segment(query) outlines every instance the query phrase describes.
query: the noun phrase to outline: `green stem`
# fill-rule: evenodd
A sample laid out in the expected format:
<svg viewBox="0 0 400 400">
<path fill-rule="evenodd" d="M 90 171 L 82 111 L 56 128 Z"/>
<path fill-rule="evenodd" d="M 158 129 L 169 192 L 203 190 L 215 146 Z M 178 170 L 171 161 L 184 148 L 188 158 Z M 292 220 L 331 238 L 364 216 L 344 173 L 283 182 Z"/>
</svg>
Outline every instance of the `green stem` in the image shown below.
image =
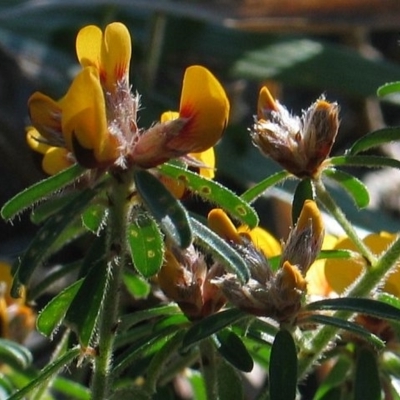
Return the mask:
<svg viewBox="0 0 400 400">
<path fill-rule="evenodd" d="M 368 261 L 370 265 L 374 265 L 376 258 L 370 250 L 359 237 L 352 224 L 350 223 L 341 209 L 336 203 L 324 186 L 323 182 L 319 179 L 314 181 L 315 188 L 316 190 L 317 198 L 331 215 L 332 215 L 341 226 L 345 232 L 347 236 L 351 239 L 359 251 L 362 255 Z"/>
<path fill-rule="evenodd" d="M 98 338 L 98 354 L 95 358 L 94 367 L 94 372 L 92 382 L 92 398 L 98 400 L 108 399 L 111 392 L 111 376 L 113 351 L 115 332 L 118 322 L 119 300 L 119 293 L 122 280 L 122 273 L 125 263 L 126 245 L 125 243 L 127 216 L 129 209 L 129 203 L 127 199 L 129 195 L 130 185 L 129 174 L 121 175 L 113 179 L 109 196 L 110 202 L 108 223 L 107 227 L 108 233 L 107 246 L 109 269 L 109 277 L 107 287 L 99 317 Z"/>
<path fill-rule="evenodd" d="M 377 262 L 369 268 L 360 279 L 346 294 L 347 297 L 368 297 L 376 288 L 380 286 L 385 276 L 395 267 L 400 255 L 400 235 L 396 240 L 383 255 L 379 258 Z M 313 364 L 323 352 L 337 333 L 339 329 L 329 326 L 324 326 L 312 338 L 308 347 L 300 352 L 299 357 L 299 365 L 298 372 L 299 380 L 303 378 Z M 337 318 L 346 319 L 351 318 L 352 313 L 347 311 L 337 311 L 332 315 Z"/>
<path fill-rule="evenodd" d="M 217 359 L 214 346 L 211 338 L 203 340 L 200 344 L 200 349 L 204 381 L 206 388 L 207 400 L 218 400 L 218 390 L 217 367 Z"/>
</svg>

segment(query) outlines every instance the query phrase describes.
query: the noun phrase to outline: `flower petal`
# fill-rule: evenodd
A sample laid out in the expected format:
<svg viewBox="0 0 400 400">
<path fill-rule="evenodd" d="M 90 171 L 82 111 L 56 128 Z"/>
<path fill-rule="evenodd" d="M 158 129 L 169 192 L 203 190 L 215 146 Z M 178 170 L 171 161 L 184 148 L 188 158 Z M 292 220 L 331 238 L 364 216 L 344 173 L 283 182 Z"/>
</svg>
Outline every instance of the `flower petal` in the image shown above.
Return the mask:
<svg viewBox="0 0 400 400">
<path fill-rule="evenodd" d="M 98 69 L 101 81 L 107 91 L 114 91 L 116 84 L 124 78 L 128 80 L 129 65 L 131 56 L 131 40 L 128 29 L 121 23 L 116 22 L 108 25 L 105 30 L 104 35 L 98 27 L 93 25 L 83 28 L 78 34 L 76 44 L 77 55 L 82 67 L 93 66 Z"/>
<path fill-rule="evenodd" d="M 208 224 L 209 228 L 215 232 L 222 238 L 229 241 L 233 241 L 235 243 L 240 244 L 242 241 L 238 233 L 236 228 L 230 219 L 225 212 L 221 209 L 212 209 L 208 215 Z"/>
<path fill-rule="evenodd" d="M 106 163 L 110 163 L 116 160 L 118 156 L 118 140 L 108 132 L 105 101 L 97 70 L 92 67 L 86 67 L 76 76 L 69 90 L 64 99 L 63 107 L 62 126 L 68 149 L 72 150 L 77 155 L 74 148 L 74 140 L 85 150 L 89 150 L 93 152 L 93 157 L 99 164 Z M 84 164 L 81 160 L 77 156 L 78 161 Z"/>
<path fill-rule="evenodd" d="M 51 147 L 45 154 L 42 161 L 42 167 L 45 172 L 50 175 L 54 175 L 71 166 L 73 162 L 70 156 L 70 152 L 65 148 L 55 147 Z"/>
<path fill-rule="evenodd" d="M 192 66 L 186 69 L 183 82 L 179 114 L 181 118 L 189 119 L 179 134 L 168 141 L 168 148 L 180 151 L 183 155 L 192 152 L 201 152 L 215 145 L 220 138 L 227 124 L 229 113 L 229 102 L 223 88 L 216 78 L 206 68 L 199 66 Z"/>
<path fill-rule="evenodd" d="M 282 250 L 281 244 L 267 231 L 261 227 L 257 227 L 250 230 L 246 227 L 242 226 L 238 228 L 238 233 L 245 234 L 249 236 L 249 238 L 257 249 L 261 250 L 267 258 L 273 257 L 281 254 Z"/>
</svg>

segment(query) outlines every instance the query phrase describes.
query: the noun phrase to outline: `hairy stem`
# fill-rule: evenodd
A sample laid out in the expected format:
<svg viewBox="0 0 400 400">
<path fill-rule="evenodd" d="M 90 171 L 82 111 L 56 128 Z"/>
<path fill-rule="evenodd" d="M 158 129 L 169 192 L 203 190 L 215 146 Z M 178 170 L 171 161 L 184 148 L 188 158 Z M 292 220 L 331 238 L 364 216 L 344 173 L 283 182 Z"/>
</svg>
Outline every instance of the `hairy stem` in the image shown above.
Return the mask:
<svg viewBox="0 0 400 400">
<path fill-rule="evenodd" d="M 129 209 L 129 203 L 127 200 L 129 196 L 130 182 L 127 174 L 114 177 L 109 194 L 110 203 L 109 212 L 109 218 L 107 228 L 107 255 L 106 262 L 108 262 L 109 270 L 108 284 L 99 317 L 98 336 L 98 354 L 95 358 L 94 367 L 94 373 L 92 381 L 92 399 L 101 400 L 109 398 L 111 391 L 111 375 L 113 352 L 115 333 L 118 321 L 119 301 L 119 291 L 122 279 L 122 273 L 125 262 L 126 247 L 125 242 L 127 216 Z"/>
</svg>

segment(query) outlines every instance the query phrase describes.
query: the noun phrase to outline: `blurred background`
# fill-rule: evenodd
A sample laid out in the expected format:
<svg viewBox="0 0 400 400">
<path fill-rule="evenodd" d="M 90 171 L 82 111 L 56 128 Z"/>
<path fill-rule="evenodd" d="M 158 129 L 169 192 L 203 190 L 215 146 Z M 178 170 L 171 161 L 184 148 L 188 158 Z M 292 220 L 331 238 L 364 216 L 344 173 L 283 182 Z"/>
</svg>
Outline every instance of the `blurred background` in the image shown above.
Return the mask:
<svg viewBox="0 0 400 400">
<path fill-rule="evenodd" d="M 260 155 L 251 143 L 248 130 L 253 121 L 260 87 L 266 83 L 274 95 L 292 111 L 299 114 L 324 92 L 328 100 L 340 103 L 341 128 L 332 154 L 342 154 L 351 142 L 370 131 L 389 125 L 400 125 L 400 99 L 395 97 L 378 99 L 375 93 L 378 87 L 388 82 L 400 80 L 400 2 L 396 0 L 333 0 L 323 2 L 316 0 L 160 0 L 28 0 L 0 0 L 0 203 L 44 176 L 40 169 L 40 160 L 36 159 L 25 143 L 25 127 L 29 122 L 26 99 L 37 89 L 55 98 L 62 97 L 78 67 L 75 52 L 75 37 L 80 28 L 90 23 L 103 27 L 114 20 L 127 24 L 133 39 L 133 52 L 131 64 L 131 80 L 133 89 L 142 95 L 140 123 L 144 128 L 157 120 L 163 110 L 178 108 L 182 76 L 186 67 L 193 64 L 201 64 L 209 68 L 225 86 L 231 102 L 230 124 L 224 137 L 217 147 L 217 179 L 239 194 L 251 185 L 281 168 Z M 396 171 L 370 171 L 358 170 L 356 174 L 367 183 L 371 193 L 371 208 L 360 213 L 341 191 L 337 197 L 348 215 L 354 216 L 357 225 L 368 230 L 399 231 L 400 196 L 400 173 Z M 290 220 L 288 209 L 292 187 L 290 182 L 285 186 L 271 190 L 257 204 L 262 223 L 282 238 L 286 235 Z M 12 259 L 23 249 L 35 228 L 30 225 L 28 215 L 13 224 L 0 223 L 0 256 Z M 378 149 L 378 153 L 400 157 L 397 144 Z"/>
</svg>

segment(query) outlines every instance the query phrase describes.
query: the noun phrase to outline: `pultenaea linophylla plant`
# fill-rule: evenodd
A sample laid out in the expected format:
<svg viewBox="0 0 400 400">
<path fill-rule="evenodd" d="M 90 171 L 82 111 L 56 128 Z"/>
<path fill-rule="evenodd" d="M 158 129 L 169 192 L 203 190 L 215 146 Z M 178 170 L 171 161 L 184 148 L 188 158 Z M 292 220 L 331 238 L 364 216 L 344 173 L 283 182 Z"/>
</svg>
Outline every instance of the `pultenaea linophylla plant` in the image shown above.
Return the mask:
<svg viewBox="0 0 400 400">
<path fill-rule="evenodd" d="M 153 117 L 156 122 L 149 126 L 140 125 L 141 96 L 130 87 L 131 38 L 126 26 L 116 21 L 104 29 L 91 25 L 80 30 L 75 43 L 80 68 L 64 96 L 57 100 L 37 91 L 28 101 L 31 123 L 27 130 L 27 144 L 42 157 L 42 168 L 49 176 L 13 197 L 1 209 L 3 219 L 10 220 L 30 207 L 33 221 L 40 225 L 37 234 L 12 268 L 5 265 L 0 271 L 4 283 L 0 299 L 2 369 L 4 390 L 13 398 L 55 398 L 58 391 L 71 398 L 109 399 L 124 396 L 141 399 L 172 397 L 178 382 L 187 381 L 194 399 L 244 399 L 243 372 L 251 372 L 256 362 L 265 372 L 265 382 L 258 389 L 260 399 L 293 399 L 300 395 L 300 386 L 311 373 L 324 373 L 315 390 L 315 398 L 394 398 L 400 397 L 396 389 L 400 363 L 398 352 L 400 279 L 397 265 L 400 254 L 400 241 L 396 233 L 374 232 L 362 238 L 336 203 L 326 182 L 333 181 L 352 197 L 359 209 L 368 206 L 368 191 L 361 181 L 342 169 L 348 166 L 400 168 L 400 161 L 363 152 L 400 137 L 400 130 L 394 127 L 372 132 L 357 140 L 342 156 L 329 155 L 339 129 L 339 105 L 322 96 L 299 116 L 292 114 L 262 86 L 249 138 L 262 154 L 273 160 L 283 168 L 238 195 L 213 179 L 217 162 L 213 148 L 221 138 L 228 123 L 230 105 L 225 90 L 213 73 L 201 65 L 188 66 L 183 76 L 180 102 L 175 109 Z M 288 238 L 276 238 L 261 227 L 253 203 L 269 189 L 287 179 L 297 181 L 292 201 L 292 224 Z M 66 283 L 62 290 L 48 301 L 36 316 L 36 330 L 59 343 L 47 365 L 37 370 L 26 347 L 13 341 L 15 328 L 26 335 L 35 327 L 34 301 L 61 277 Z M 81 259 L 52 268 L 50 258 L 73 241 L 84 241 L 86 249 Z M 186 208 L 186 199 L 194 195 L 213 207 L 206 217 Z M 333 237 L 325 226 L 321 209 L 332 216 L 343 228 L 344 238 Z M 88 372 L 83 380 L 61 373 L 75 365 Z M 48 275 L 35 286 L 31 280 L 43 264 L 50 264 Z M 387 84 L 385 93 L 398 90 L 397 84 Z"/>
</svg>

